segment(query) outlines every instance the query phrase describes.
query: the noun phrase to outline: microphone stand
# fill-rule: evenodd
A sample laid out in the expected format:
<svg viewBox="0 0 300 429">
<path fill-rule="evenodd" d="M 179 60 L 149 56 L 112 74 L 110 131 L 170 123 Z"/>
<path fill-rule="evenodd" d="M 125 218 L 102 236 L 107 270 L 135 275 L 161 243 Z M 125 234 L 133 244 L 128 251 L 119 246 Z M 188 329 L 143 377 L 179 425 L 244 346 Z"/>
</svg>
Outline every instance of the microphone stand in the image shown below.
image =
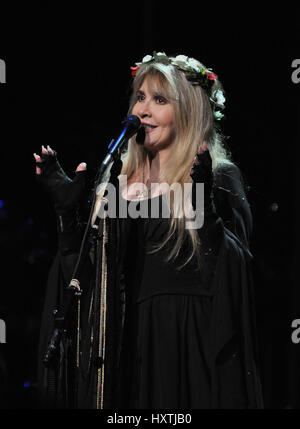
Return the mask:
<svg viewBox="0 0 300 429">
<path fill-rule="evenodd" d="M 60 342 L 67 338 L 68 331 L 70 331 L 74 321 L 74 301 L 75 299 L 76 319 L 76 360 L 73 401 L 76 409 L 78 406 L 78 389 L 80 361 L 80 332 L 81 328 L 80 323 L 81 301 L 82 290 L 80 284 L 81 271 L 84 265 L 92 242 L 96 240 L 99 246 L 99 240 L 106 240 L 102 230 L 98 229 L 100 222 L 100 217 L 96 216 L 95 227 L 91 228 L 91 221 L 96 202 L 96 195 L 97 188 L 111 163 L 113 163 L 109 182 L 117 183 L 122 166 L 122 162 L 120 158 L 122 148 L 127 141 L 126 139 L 118 146 L 117 144 L 124 133 L 122 133 L 115 145 L 113 139 L 109 145 L 110 153 L 106 156 L 99 169 L 94 182 L 93 195 L 88 219 L 81 243 L 79 253 L 75 267 L 73 271 L 72 278 L 66 290 L 73 293 L 68 293 L 64 300 L 64 311 L 62 312 L 57 309 L 53 310 L 54 320 L 54 330 L 50 340 L 42 363 L 48 368 L 55 368 L 59 363 L 58 355 L 60 347 Z M 97 408 L 103 408 L 103 382 L 101 382 L 102 386 L 102 394 L 97 394 Z M 100 361 L 104 364 L 103 357 Z M 66 392 L 66 397 L 69 397 L 68 392 Z M 104 366 L 103 368 L 103 378 L 104 380 Z M 104 218 L 104 228 L 106 222 Z M 101 255 L 103 260 L 105 255 Z M 102 319 L 106 316 L 101 315 Z"/>
<path fill-rule="evenodd" d="M 100 167 L 95 181 L 95 185 L 91 207 L 90 213 L 79 252 L 79 256 L 73 273 L 72 279 L 68 287 L 70 289 L 74 291 L 75 295 L 81 294 L 80 289 L 80 285 L 78 279 L 77 279 L 83 252 L 87 237 L 96 201 L 96 191 L 98 186 L 101 182 L 101 180 L 108 167 L 113 160 L 115 162 L 120 159 L 121 151 L 125 143 L 127 143 L 128 139 L 137 132 L 141 124 L 139 119 L 136 115 L 131 115 L 122 122 L 126 124 L 116 142 L 112 139 L 108 147 L 108 153 L 102 163 Z M 100 220 L 98 218 L 98 223 Z"/>
</svg>

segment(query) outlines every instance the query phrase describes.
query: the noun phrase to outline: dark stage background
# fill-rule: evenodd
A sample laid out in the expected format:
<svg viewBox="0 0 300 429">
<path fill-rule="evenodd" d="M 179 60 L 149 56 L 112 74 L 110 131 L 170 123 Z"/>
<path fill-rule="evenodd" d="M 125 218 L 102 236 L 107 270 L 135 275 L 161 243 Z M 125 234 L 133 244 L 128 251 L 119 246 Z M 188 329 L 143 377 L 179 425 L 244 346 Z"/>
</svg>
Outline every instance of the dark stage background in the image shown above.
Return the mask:
<svg viewBox="0 0 300 429">
<path fill-rule="evenodd" d="M 273 5 L 263 10 L 252 2 L 220 7 L 216 3 L 141 1 L 93 7 L 84 2 L 79 6 L 46 2 L 22 6 L 0 7 L 0 58 L 6 61 L 7 84 L 0 84 L 1 163 L 0 172 L 0 318 L 6 322 L 6 344 L 0 344 L 0 408 L 37 408 L 37 349 L 40 320 L 48 272 L 56 250 L 55 218 L 51 203 L 35 181 L 33 152 L 39 153 L 41 145 L 49 145 L 58 151 L 61 163 L 69 175 L 81 161 L 86 161 L 92 178 L 103 157 L 110 139 L 118 135 L 121 121 L 126 115 L 131 77 L 129 67 L 155 50 L 172 54 L 183 54 L 197 58 L 217 73 L 224 85 L 227 101 L 223 130 L 235 160 L 242 170 L 249 187 L 248 195 L 254 215 L 254 231 L 251 246 L 254 256 L 254 269 L 262 382 L 266 408 L 300 408 L 300 345 L 292 342 L 292 321 L 300 318 L 300 295 L 298 282 L 299 238 L 298 217 L 300 86 L 292 81 L 292 61 L 300 57 L 300 31 L 299 10 L 291 3 Z"/>
</svg>

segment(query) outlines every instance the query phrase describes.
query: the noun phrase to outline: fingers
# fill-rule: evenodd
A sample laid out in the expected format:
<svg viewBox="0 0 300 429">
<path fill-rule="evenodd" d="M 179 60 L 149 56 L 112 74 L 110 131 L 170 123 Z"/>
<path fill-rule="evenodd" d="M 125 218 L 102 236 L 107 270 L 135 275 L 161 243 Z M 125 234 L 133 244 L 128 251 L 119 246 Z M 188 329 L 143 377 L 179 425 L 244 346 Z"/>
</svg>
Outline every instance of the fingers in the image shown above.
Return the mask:
<svg viewBox="0 0 300 429">
<path fill-rule="evenodd" d="M 76 173 L 78 171 L 83 171 L 87 169 L 87 164 L 84 162 L 83 162 L 79 164 L 76 169 Z"/>
<path fill-rule="evenodd" d="M 87 165 L 84 161 L 77 166 L 75 173 L 75 177 L 73 178 L 73 182 L 76 183 L 80 183 L 83 185 L 85 184 L 86 176 L 86 174 L 81 172 L 87 171 L 85 170 L 87 169 Z"/>
<path fill-rule="evenodd" d="M 41 153 L 46 155 L 49 154 L 54 154 L 54 151 L 49 147 L 51 146 L 47 145 L 47 150 L 42 144 L 41 149 Z M 41 163 L 42 161 L 41 157 L 35 153 L 33 155 L 35 159 L 36 163 Z M 36 167 L 36 174 L 39 175 L 41 174 L 41 168 L 37 166 Z"/>
<path fill-rule="evenodd" d="M 46 149 L 42 144 L 41 148 L 41 152 L 42 156 L 38 155 L 35 152 L 33 155 L 35 159 L 36 163 L 42 163 L 43 161 L 43 155 L 56 155 L 56 153 L 48 144 Z M 87 168 L 87 164 L 84 162 L 83 162 L 79 164 L 76 169 L 76 173 L 78 172 L 85 171 Z M 36 166 L 36 173 L 37 175 L 41 175 L 41 169 L 37 164 Z"/>
<path fill-rule="evenodd" d="M 35 153 L 33 155 L 35 159 L 36 162 L 38 163 L 42 162 L 41 157 Z M 40 168 L 36 166 L 36 174 L 40 175 L 41 174 L 41 170 Z"/>
<path fill-rule="evenodd" d="M 197 154 L 194 158 L 193 163 L 194 164 L 198 165 L 200 162 L 198 157 Z"/>
<path fill-rule="evenodd" d="M 48 144 L 46 149 L 42 144 L 42 153 L 45 154 L 54 154 L 54 151 L 51 149 L 49 145 Z"/>
<path fill-rule="evenodd" d="M 208 150 L 207 146 L 205 143 L 198 149 L 197 154 L 200 155 L 206 151 Z"/>
<path fill-rule="evenodd" d="M 54 154 L 54 151 L 49 147 L 51 146 L 47 145 L 47 152 L 51 154 Z"/>
<path fill-rule="evenodd" d="M 46 155 L 49 154 L 53 154 L 55 153 L 54 150 L 53 151 L 48 144 L 47 148 L 45 148 L 42 144 L 41 149 L 41 153 Z M 39 157 L 40 161 L 37 162 L 42 162 L 41 158 L 36 153 L 32 154 L 35 156 L 35 155 Z"/>
<path fill-rule="evenodd" d="M 196 172 L 199 176 L 201 170 L 201 175 L 205 174 L 205 172 L 208 168 L 209 172 L 211 169 L 211 158 L 207 145 L 204 143 L 198 150 L 195 157 L 194 158 L 193 163 L 190 170 L 190 175 L 193 176 Z M 193 179 L 194 181 L 194 177 L 192 177 Z"/>
<path fill-rule="evenodd" d="M 85 171 L 87 170 L 87 164 L 84 162 L 83 162 L 79 164 L 76 169 L 74 179 L 73 177 L 73 182 L 81 186 L 79 187 L 85 187 L 86 183 L 86 175 Z"/>
</svg>

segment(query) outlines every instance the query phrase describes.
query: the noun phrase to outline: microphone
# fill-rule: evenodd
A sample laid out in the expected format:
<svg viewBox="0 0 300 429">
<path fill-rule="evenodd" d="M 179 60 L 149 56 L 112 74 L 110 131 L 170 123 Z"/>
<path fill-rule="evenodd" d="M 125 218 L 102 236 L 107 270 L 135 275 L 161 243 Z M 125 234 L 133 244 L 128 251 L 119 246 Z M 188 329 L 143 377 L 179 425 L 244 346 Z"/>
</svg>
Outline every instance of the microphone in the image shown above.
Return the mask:
<svg viewBox="0 0 300 429">
<path fill-rule="evenodd" d="M 103 171 L 111 161 L 115 152 L 119 149 L 121 149 L 126 142 L 138 131 L 141 125 L 140 119 L 135 115 L 131 115 L 126 118 L 122 123 L 124 127 L 121 133 L 116 141 L 112 140 L 108 147 L 108 152 L 100 168 L 100 173 L 104 172 Z"/>
</svg>

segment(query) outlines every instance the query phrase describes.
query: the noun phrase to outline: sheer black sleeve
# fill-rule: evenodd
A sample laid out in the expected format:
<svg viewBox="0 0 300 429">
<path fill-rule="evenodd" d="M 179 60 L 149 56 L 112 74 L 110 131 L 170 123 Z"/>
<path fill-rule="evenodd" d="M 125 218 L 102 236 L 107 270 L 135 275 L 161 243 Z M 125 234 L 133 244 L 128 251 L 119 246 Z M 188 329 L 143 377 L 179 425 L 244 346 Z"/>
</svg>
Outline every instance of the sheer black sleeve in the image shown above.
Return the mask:
<svg viewBox="0 0 300 429">
<path fill-rule="evenodd" d="M 249 204 L 246 196 L 241 173 L 238 167 L 233 164 L 222 164 L 214 170 L 214 179 L 213 190 L 214 202 L 217 213 L 222 218 L 225 227 L 235 234 L 246 247 L 249 248 L 249 241 L 252 231 L 252 216 Z"/>
<path fill-rule="evenodd" d="M 59 259 L 61 264 L 61 268 L 67 285 L 71 279 L 74 268 L 78 257 L 80 246 L 82 240 L 83 234 L 83 228 L 84 228 L 77 215 L 69 215 L 71 216 L 58 217 L 57 224 L 57 229 L 58 249 Z"/>
</svg>

